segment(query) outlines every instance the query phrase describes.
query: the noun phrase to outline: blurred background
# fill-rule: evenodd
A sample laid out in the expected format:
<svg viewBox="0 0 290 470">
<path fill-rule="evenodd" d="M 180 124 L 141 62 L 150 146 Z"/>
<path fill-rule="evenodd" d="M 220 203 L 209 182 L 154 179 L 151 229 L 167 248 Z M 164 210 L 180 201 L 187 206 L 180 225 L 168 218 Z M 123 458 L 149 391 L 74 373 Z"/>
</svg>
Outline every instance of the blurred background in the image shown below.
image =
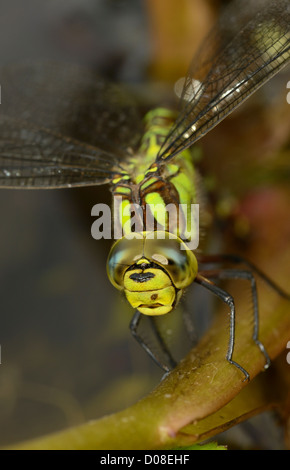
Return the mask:
<svg viewBox="0 0 290 470">
<path fill-rule="evenodd" d="M 108 282 L 105 267 L 111 241 L 94 241 L 91 236 L 91 207 L 98 202 L 110 203 L 111 195 L 108 188 L 76 189 L 32 192 L 26 191 L 0 190 L 0 333 L 1 355 L 0 378 L 0 445 L 4 445 L 56 431 L 125 408 L 149 392 L 161 380 L 162 372 L 151 361 L 132 338 L 128 328 L 132 313 L 126 302 Z M 229 2 L 213 0 L 78 0 L 2 0 L 0 8 L 0 67 L 27 59 L 57 59 L 91 66 L 105 78 L 139 87 L 158 105 L 158 90 L 171 90 L 173 82 L 185 73 L 190 61 L 200 42 L 213 23 L 221 5 Z M 242 191 L 240 169 L 231 163 L 233 153 L 254 165 L 253 156 L 265 152 L 271 156 L 276 148 L 289 148 L 289 109 L 286 102 L 286 80 L 282 73 L 268 85 L 248 104 L 204 138 L 201 145 L 204 156 L 201 168 L 209 173 L 208 184 L 213 189 L 219 180 L 221 215 L 237 207 L 231 192 L 234 186 L 237 194 Z M 236 247 L 243 250 L 249 230 L 244 216 L 227 229 L 231 242 L 234 232 Z M 254 427 L 250 422 L 246 431 L 242 430 L 241 446 L 256 445 Z M 268 443 L 265 436 L 258 438 L 260 446 L 283 446 L 279 428 Z M 218 251 L 223 241 L 215 230 L 209 243 L 213 251 Z M 222 167 L 219 161 L 227 155 L 228 159 Z M 257 183 L 254 177 L 248 184 L 253 186 Z M 191 292 L 187 302 L 193 302 Z M 268 111 L 265 115 L 265 101 Z"/>
</svg>

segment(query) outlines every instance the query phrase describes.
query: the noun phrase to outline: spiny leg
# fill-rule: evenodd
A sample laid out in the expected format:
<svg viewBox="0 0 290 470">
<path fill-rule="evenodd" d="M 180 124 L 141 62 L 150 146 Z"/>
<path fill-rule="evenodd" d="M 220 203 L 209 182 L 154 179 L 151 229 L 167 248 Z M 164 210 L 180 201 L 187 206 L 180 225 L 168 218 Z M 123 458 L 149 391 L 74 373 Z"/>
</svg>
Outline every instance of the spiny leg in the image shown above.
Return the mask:
<svg viewBox="0 0 290 470">
<path fill-rule="evenodd" d="M 188 308 L 184 300 L 184 298 L 182 298 L 180 302 L 182 306 L 182 311 L 183 321 L 189 340 L 192 345 L 195 345 L 197 341 L 197 335 L 194 323 L 194 321 L 192 318 L 191 313 Z"/>
<path fill-rule="evenodd" d="M 254 327 L 253 338 L 256 343 L 266 358 L 266 362 L 265 369 L 269 368 L 270 362 L 269 357 L 262 343 L 258 340 L 259 326 L 258 297 L 257 294 L 256 282 L 254 277 L 252 273 L 254 272 L 256 274 L 272 289 L 282 297 L 290 300 L 290 294 L 286 292 L 276 283 L 256 266 L 252 263 L 246 259 L 239 255 L 231 254 L 220 254 L 216 255 L 199 255 L 199 263 L 207 265 L 212 264 L 230 263 L 235 264 L 243 264 L 250 269 L 251 273 L 250 279 L 252 288 L 253 299 L 254 309 Z"/>
<path fill-rule="evenodd" d="M 237 367 L 245 376 L 244 381 L 250 379 L 249 373 L 239 364 L 232 359 L 235 342 L 235 309 L 234 300 L 232 296 L 227 292 L 218 286 L 208 279 L 199 274 L 198 274 L 195 281 L 210 291 L 214 294 L 230 307 L 230 328 L 228 348 L 226 358 L 228 362 Z"/>
<path fill-rule="evenodd" d="M 219 254 L 217 255 L 200 255 L 198 258 L 198 262 L 201 264 L 217 264 L 226 263 L 239 264 L 243 264 L 248 267 L 251 271 L 255 273 L 262 279 L 274 290 L 281 296 L 289 300 L 290 300 L 290 294 L 286 292 L 277 284 L 269 277 L 255 265 L 246 259 L 239 255 L 231 254 Z"/>
<path fill-rule="evenodd" d="M 257 292 L 256 279 L 251 271 L 234 269 L 222 269 L 220 270 L 206 271 L 206 277 L 212 277 L 216 279 L 241 279 L 250 281 L 251 285 L 252 297 L 253 301 L 254 323 L 253 335 L 252 337 L 254 341 L 257 345 L 264 356 L 266 361 L 263 369 L 268 369 L 271 363 L 269 356 L 262 342 L 258 339 L 259 331 L 259 319 L 258 296 Z"/>
<path fill-rule="evenodd" d="M 152 317 L 149 317 L 152 327 L 162 351 L 170 365 L 170 367 L 158 358 L 137 331 L 141 320 L 145 316 L 137 310 L 134 315 L 130 323 L 130 329 L 133 336 L 136 340 L 157 365 L 167 373 L 176 366 L 176 363 L 172 357 L 165 344 L 163 339 L 160 334 Z"/>
<path fill-rule="evenodd" d="M 172 356 L 172 355 L 167 347 L 165 342 L 160 333 L 156 323 L 156 317 L 149 316 L 149 320 L 151 323 L 152 329 L 162 350 L 162 352 L 165 356 L 170 365 L 169 369 L 167 366 L 167 369 L 172 370 L 175 366 L 176 368 L 177 363 Z"/>
</svg>

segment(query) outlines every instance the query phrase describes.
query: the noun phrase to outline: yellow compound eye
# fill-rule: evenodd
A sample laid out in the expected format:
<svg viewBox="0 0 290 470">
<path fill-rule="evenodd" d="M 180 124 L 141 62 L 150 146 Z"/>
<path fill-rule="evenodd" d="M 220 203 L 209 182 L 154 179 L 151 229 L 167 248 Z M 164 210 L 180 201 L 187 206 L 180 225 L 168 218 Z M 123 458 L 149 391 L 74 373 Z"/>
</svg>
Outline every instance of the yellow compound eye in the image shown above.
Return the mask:
<svg viewBox="0 0 290 470">
<path fill-rule="evenodd" d="M 155 237 L 151 238 L 152 232 L 146 232 L 146 237 L 144 243 L 144 254 L 146 258 L 159 264 L 167 273 L 170 277 L 174 286 L 178 289 L 183 289 L 191 284 L 197 275 L 198 270 L 198 266 L 196 258 L 191 250 L 187 249 L 185 243 L 178 237 L 172 234 L 165 232 L 159 232 L 154 232 Z"/>
<path fill-rule="evenodd" d="M 107 264 L 107 270 L 109 278 L 113 285 L 120 290 L 124 290 L 126 296 L 132 307 L 147 315 L 161 315 L 169 312 L 176 304 L 180 296 L 180 291 L 191 284 L 197 273 L 198 268 L 196 259 L 192 252 L 186 248 L 182 240 L 171 234 L 164 232 L 141 232 L 136 234 L 136 238 L 130 239 L 123 238 L 115 243 L 110 252 Z"/>
<path fill-rule="evenodd" d="M 143 257 L 144 238 L 141 232 L 135 234 L 136 238 L 132 239 L 128 239 L 125 237 L 116 241 L 112 247 L 109 254 L 107 262 L 107 274 L 110 281 L 117 289 L 122 290 L 124 289 L 124 276 L 127 269 Z"/>
</svg>

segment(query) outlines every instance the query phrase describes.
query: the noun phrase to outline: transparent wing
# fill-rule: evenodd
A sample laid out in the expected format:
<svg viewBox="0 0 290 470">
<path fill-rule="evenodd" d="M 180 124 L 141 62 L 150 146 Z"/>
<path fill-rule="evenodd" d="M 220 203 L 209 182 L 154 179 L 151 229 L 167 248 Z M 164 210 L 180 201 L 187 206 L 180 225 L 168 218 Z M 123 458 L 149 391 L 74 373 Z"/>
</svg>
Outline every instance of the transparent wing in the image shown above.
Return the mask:
<svg viewBox="0 0 290 470">
<path fill-rule="evenodd" d="M 215 27 L 206 39 L 198 54 L 194 59 L 186 77 L 181 95 L 183 108 L 177 120 L 158 155 L 157 160 L 168 160 L 185 148 L 190 146 L 216 125 L 290 61 L 290 5 L 289 0 L 250 0 L 245 2 L 237 0 L 224 11 Z"/>
<path fill-rule="evenodd" d="M 82 67 L 47 62 L 35 64 L 27 63 L 23 65 L 5 68 L 0 71 L 1 97 L 0 116 L 0 186 L 10 187 L 49 188 L 100 184 L 108 182 L 122 171 L 121 160 L 128 155 L 129 148 L 137 145 L 143 130 L 143 123 L 132 98 L 121 88 L 104 80 Z"/>
<path fill-rule="evenodd" d="M 87 145 L 69 138 L 64 137 L 46 129 L 35 128 L 23 122 L 1 117 L 0 122 L 1 135 L 0 142 L 0 187 L 19 188 L 53 188 L 94 185 L 108 183 L 118 174 L 122 173 L 122 168 L 115 157 L 92 146 Z"/>
</svg>

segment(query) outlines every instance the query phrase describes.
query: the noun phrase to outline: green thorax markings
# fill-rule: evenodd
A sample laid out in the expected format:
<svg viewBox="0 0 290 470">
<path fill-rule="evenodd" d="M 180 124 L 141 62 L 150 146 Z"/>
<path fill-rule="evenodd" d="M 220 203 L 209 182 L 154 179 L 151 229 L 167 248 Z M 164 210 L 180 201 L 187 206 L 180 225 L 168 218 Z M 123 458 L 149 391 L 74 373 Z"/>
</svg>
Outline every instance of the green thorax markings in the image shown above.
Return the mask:
<svg viewBox="0 0 290 470">
<path fill-rule="evenodd" d="M 125 163 L 126 173 L 113 181 L 113 196 L 119 196 L 121 201 L 118 207 L 118 216 L 119 222 L 125 234 L 130 230 L 129 225 L 131 204 L 139 204 L 142 208 L 143 212 L 139 227 L 134 226 L 133 231 L 140 231 L 145 230 L 144 226 L 146 215 L 146 205 L 154 206 L 152 213 L 155 220 L 154 230 L 168 230 L 168 214 L 165 208 L 168 204 L 180 205 L 186 205 L 188 212 L 192 204 L 196 203 L 195 172 L 190 151 L 187 149 L 183 151 L 167 164 L 166 160 L 159 163 L 155 163 L 157 155 L 175 119 L 175 113 L 165 108 L 158 108 L 147 113 L 144 118 L 145 132 L 142 138 L 138 152 Z M 182 227 L 175 227 L 174 233 L 179 236 L 184 231 Z M 183 216 L 188 217 L 188 213 Z"/>
</svg>

